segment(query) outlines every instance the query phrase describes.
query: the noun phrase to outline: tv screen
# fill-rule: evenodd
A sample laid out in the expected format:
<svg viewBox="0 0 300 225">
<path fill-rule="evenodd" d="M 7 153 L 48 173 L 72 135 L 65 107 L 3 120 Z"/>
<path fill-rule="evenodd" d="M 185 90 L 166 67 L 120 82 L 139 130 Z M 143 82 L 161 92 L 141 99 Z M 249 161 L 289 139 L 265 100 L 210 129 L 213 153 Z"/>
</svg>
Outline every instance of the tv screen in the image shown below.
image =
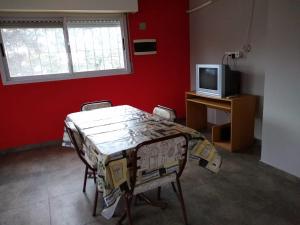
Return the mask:
<svg viewBox="0 0 300 225">
<path fill-rule="evenodd" d="M 201 88 L 213 90 L 217 90 L 218 86 L 218 68 L 199 68 L 199 87 Z"/>
</svg>

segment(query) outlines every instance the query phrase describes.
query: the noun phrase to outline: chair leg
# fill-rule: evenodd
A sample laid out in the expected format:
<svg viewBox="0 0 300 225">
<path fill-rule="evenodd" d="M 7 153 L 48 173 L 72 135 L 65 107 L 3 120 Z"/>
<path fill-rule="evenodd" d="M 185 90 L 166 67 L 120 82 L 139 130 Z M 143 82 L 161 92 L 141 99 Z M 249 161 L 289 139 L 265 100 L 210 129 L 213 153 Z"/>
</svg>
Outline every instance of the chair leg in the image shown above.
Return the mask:
<svg viewBox="0 0 300 225">
<path fill-rule="evenodd" d="M 157 200 L 160 200 L 161 198 L 161 187 L 158 187 L 157 194 Z"/>
<path fill-rule="evenodd" d="M 127 215 L 125 210 L 124 212 L 121 216 L 117 223 L 117 225 L 121 225 L 123 221 L 126 217 Z"/>
<path fill-rule="evenodd" d="M 98 190 L 96 186 L 96 189 L 94 203 L 93 216 L 96 216 L 97 203 L 98 199 Z"/>
<path fill-rule="evenodd" d="M 96 185 L 96 172 L 94 171 L 93 170 L 94 182 Z"/>
<path fill-rule="evenodd" d="M 85 170 L 84 181 L 83 188 L 83 192 L 87 191 L 86 190 L 86 184 L 88 172 L 88 167 L 86 166 Z"/>
<path fill-rule="evenodd" d="M 160 209 L 165 209 L 167 207 L 167 203 L 166 202 L 158 201 L 157 202 L 153 201 L 147 197 L 144 193 L 139 193 L 141 194 L 136 195 L 139 199 L 143 201 L 152 206 L 162 208 Z"/>
<path fill-rule="evenodd" d="M 128 224 L 131 225 L 132 225 L 132 219 L 131 215 L 130 202 L 131 202 L 130 195 L 129 197 L 126 193 L 125 196 L 125 201 L 126 207 L 125 205 L 126 209 L 126 212 L 128 220 Z"/>
<path fill-rule="evenodd" d="M 178 189 L 179 195 L 178 194 L 179 198 L 180 201 L 183 214 L 185 225 L 188 225 L 187 217 L 184 201 L 182 191 L 180 181 L 178 177 L 176 180 L 176 181 Z"/>
<path fill-rule="evenodd" d="M 176 191 L 175 183 L 174 182 L 170 183 L 172 184 L 173 191 L 177 194 L 177 189 Z"/>
</svg>

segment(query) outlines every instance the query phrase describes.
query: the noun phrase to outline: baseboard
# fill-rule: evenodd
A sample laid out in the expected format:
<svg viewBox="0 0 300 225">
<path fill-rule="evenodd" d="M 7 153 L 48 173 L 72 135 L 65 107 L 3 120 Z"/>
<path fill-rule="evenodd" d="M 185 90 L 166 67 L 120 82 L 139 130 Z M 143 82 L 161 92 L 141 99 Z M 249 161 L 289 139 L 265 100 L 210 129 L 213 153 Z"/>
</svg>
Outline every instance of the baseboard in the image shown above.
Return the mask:
<svg viewBox="0 0 300 225">
<path fill-rule="evenodd" d="M 0 156 L 6 155 L 7 154 L 21 152 L 28 151 L 40 148 L 53 147 L 57 147 L 61 146 L 62 140 L 52 140 L 54 141 L 50 141 L 37 144 L 31 144 L 18 147 L 10 148 L 3 150 L 0 151 Z"/>
</svg>

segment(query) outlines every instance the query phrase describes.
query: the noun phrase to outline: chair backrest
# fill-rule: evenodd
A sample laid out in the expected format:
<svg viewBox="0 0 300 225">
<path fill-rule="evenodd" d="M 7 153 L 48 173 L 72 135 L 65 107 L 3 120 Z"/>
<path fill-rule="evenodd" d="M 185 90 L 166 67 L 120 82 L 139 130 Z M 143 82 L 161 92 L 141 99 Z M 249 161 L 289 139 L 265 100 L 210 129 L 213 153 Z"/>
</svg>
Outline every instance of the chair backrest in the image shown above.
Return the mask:
<svg viewBox="0 0 300 225">
<path fill-rule="evenodd" d="M 72 122 L 69 122 L 65 121 L 65 127 L 71 141 L 79 157 L 84 163 L 85 164 L 92 170 L 93 170 L 93 167 L 86 161 L 85 157 L 85 153 L 83 149 L 83 139 L 79 132 L 75 126 Z"/>
<path fill-rule="evenodd" d="M 81 107 L 81 111 L 87 111 L 101 108 L 110 107 L 112 106 L 112 102 L 108 100 L 103 100 L 101 101 L 97 101 L 84 103 Z"/>
<path fill-rule="evenodd" d="M 131 183 L 131 188 L 138 184 L 144 183 L 158 178 L 164 176 L 174 173 L 179 177 L 180 177 L 184 168 L 186 164 L 187 158 L 188 141 L 186 135 L 182 133 L 178 134 L 172 135 L 165 137 L 156 139 L 144 142 L 138 145 L 134 153 L 133 160 L 133 177 Z"/>
<path fill-rule="evenodd" d="M 153 114 L 163 118 L 165 119 L 173 122 L 176 118 L 176 114 L 175 110 L 164 106 L 159 105 L 157 106 L 153 109 Z"/>
</svg>

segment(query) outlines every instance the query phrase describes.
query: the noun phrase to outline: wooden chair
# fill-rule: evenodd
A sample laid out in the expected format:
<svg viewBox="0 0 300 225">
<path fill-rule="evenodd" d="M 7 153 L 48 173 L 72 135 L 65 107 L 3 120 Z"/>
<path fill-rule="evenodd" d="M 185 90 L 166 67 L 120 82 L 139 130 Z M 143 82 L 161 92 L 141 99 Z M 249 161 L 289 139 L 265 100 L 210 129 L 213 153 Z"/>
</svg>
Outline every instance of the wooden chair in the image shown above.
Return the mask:
<svg viewBox="0 0 300 225">
<path fill-rule="evenodd" d="M 125 200 L 125 211 L 118 222 L 119 225 L 127 216 L 129 225 L 132 225 L 131 209 L 130 205 L 134 196 L 137 198 L 145 201 L 151 205 L 163 208 L 167 206 L 160 202 L 153 202 L 145 196 L 144 192 L 155 189 L 167 184 L 174 184 L 176 183 L 178 190 L 177 196 L 181 204 L 185 225 L 187 225 L 187 217 L 180 181 L 180 177 L 186 164 L 187 158 L 188 140 L 184 134 L 178 134 L 144 142 L 139 145 L 138 146 L 133 154 L 131 171 L 132 169 L 132 175 L 130 178 L 130 185 L 125 192 L 124 196 Z M 150 163 L 150 157 L 152 162 L 155 153 L 158 160 L 154 163 Z"/>
<path fill-rule="evenodd" d="M 108 100 L 100 100 L 102 101 L 97 101 L 84 103 L 81 107 L 81 111 L 87 111 L 101 108 L 110 107 L 112 106 L 112 102 Z"/>
<path fill-rule="evenodd" d="M 65 120 L 65 127 L 71 141 L 78 155 L 81 160 L 85 165 L 84 181 L 83 186 L 83 192 L 87 191 L 86 190 L 86 186 L 87 178 L 93 178 L 94 180 L 95 185 L 96 183 L 96 178 L 97 166 L 96 162 L 93 163 L 87 156 L 87 152 L 83 150 L 83 139 L 81 135 L 78 131 L 77 129 L 72 122 L 66 122 Z M 98 196 L 98 190 L 96 186 L 96 193 L 94 201 L 93 217 L 94 216 L 96 215 L 96 211 Z"/>
<path fill-rule="evenodd" d="M 175 110 L 172 109 L 164 106 L 158 105 L 153 109 L 153 115 L 156 115 L 170 121 L 174 122 L 176 118 L 176 114 Z"/>
</svg>

